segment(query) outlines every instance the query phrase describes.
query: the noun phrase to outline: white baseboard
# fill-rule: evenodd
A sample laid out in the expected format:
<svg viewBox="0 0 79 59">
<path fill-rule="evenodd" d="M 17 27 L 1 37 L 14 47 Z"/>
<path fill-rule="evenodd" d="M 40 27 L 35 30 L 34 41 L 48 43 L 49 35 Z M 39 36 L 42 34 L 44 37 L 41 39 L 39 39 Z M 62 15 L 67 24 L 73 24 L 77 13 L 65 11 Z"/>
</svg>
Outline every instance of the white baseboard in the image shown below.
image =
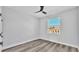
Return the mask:
<svg viewBox="0 0 79 59">
<path fill-rule="evenodd" d="M 48 38 L 42 37 L 39 38 L 42 39 L 46 40 L 57 43 L 69 46 L 76 48 L 78 48 L 79 50 L 79 46 L 71 44 L 66 43 L 64 42 L 60 42 L 56 40 L 52 40 L 50 39 L 48 40 Z"/>
<path fill-rule="evenodd" d="M 28 42 L 38 39 L 40 37 L 36 38 L 33 38 L 26 41 L 19 42 L 15 44 L 10 45 L 6 47 L 3 47 L 2 50 L 4 50 L 15 46 L 26 43 L 27 42 Z"/>
<path fill-rule="evenodd" d="M 76 48 L 78 48 L 79 50 L 79 46 L 74 45 L 66 43 L 53 40 L 49 39 L 51 40 L 48 40 L 48 38 L 40 37 L 36 37 L 38 38 L 33 38 L 26 41 L 20 42 L 19 42 L 16 44 L 10 45 L 6 47 L 5 48 L 4 46 L 2 50 L 6 50 L 5 49 L 13 47 L 24 43 L 32 41 L 38 39 L 42 39 L 47 40 L 53 42 L 66 45 L 69 46 Z"/>
</svg>

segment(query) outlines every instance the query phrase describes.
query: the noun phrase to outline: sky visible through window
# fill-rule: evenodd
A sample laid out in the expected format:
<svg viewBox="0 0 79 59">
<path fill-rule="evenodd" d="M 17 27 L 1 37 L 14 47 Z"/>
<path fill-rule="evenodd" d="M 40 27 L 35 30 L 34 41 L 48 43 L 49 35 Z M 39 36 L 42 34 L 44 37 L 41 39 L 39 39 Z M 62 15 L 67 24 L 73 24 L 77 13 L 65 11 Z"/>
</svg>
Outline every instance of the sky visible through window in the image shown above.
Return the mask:
<svg viewBox="0 0 79 59">
<path fill-rule="evenodd" d="M 61 19 L 57 17 L 58 18 L 53 18 L 48 20 L 48 26 L 60 26 L 61 20 Z"/>
</svg>

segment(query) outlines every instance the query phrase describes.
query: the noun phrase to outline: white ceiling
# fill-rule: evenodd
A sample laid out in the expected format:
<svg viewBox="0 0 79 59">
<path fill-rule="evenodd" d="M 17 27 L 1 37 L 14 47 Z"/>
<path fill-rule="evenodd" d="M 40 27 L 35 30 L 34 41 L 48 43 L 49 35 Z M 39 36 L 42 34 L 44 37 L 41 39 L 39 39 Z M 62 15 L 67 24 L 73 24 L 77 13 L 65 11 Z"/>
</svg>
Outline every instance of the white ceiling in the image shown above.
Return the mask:
<svg viewBox="0 0 79 59">
<path fill-rule="evenodd" d="M 71 6 L 46 6 L 44 7 L 44 11 L 48 12 L 47 13 L 47 15 L 44 15 L 44 14 L 40 12 L 41 13 L 35 13 L 35 12 L 40 10 L 40 7 L 38 6 L 8 6 L 8 8 L 10 8 L 22 13 L 29 14 L 37 17 L 41 17 L 46 16 L 52 14 L 52 15 L 60 12 L 66 10 L 73 8 L 75 7 Z"/>
</svg>

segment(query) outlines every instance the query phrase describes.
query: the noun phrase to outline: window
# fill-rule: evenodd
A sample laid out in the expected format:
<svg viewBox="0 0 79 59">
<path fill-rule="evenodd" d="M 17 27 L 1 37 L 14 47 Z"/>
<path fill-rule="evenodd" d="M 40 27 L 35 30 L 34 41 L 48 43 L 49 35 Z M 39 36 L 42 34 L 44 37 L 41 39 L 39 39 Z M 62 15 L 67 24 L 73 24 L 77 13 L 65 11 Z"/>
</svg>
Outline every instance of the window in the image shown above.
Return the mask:
<svg viewBox="0 0 79 59">
<path fill-rule="evenodd" d="M 58 18 L 53 18 L 48 20 L 48 32 L 51 33 L 59 33 L 60 32 L 61 20 L 61 19 L 57 17 Z"/>
</svg>

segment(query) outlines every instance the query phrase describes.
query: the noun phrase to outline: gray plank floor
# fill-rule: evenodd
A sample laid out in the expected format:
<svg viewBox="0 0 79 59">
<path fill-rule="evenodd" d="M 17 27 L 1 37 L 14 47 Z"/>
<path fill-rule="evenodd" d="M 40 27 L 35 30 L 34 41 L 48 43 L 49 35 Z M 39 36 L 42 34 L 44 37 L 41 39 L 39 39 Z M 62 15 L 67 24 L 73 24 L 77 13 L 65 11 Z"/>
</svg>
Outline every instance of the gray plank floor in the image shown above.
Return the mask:
<svg viewBox="0 0 79 59">
<path fill-rule="evenodd" d="M 22 44 L 14 47 L 3 50 L 1 51 L 4 52 L 78 52 L 79 50 L 76 48 L 68 46 L 61 44 L 57 43 L 44 40 L 40 39 L 38 39 L 36 40 Z"/>
</svg>

